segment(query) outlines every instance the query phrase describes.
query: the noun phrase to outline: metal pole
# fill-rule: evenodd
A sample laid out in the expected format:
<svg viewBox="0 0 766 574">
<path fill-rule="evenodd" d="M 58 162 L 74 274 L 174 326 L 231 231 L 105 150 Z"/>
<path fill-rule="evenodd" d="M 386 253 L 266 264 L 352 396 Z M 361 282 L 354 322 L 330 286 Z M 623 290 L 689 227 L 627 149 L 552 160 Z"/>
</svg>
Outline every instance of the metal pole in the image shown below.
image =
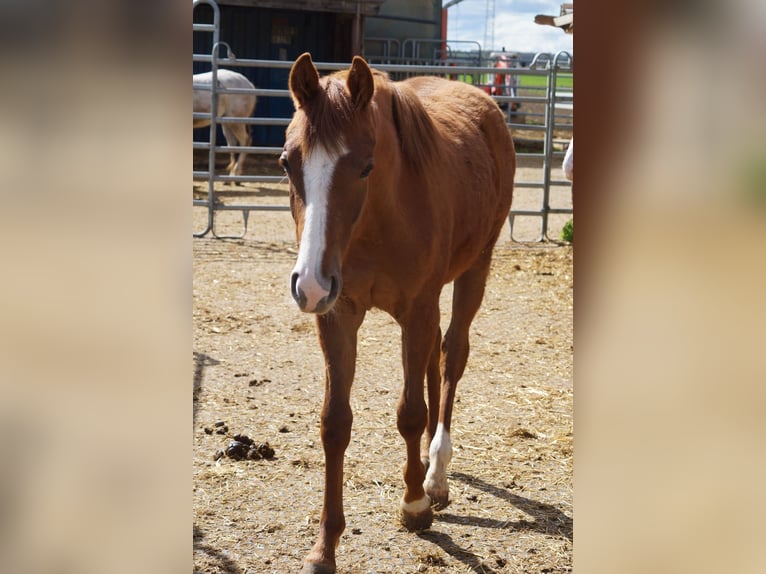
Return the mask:
<svg viewBox="0 0 766 574">
<path fill-rule="evenodd" d="M 215 147 L 217 104 L 217 66 L 216 53 L 219 45 L 220 13 L 219 8 L 215 1 L 211 0 L 194 0 L 193 7 L 195 8 L 200 4 L 206 4 L 212 7 L 213 13 L 213 17 L 212 42 L 213 46 L 211 62 L 212 79 L 211 94 L 211 113 L 210 146 L 208 154 L 208 190 L 207 199 L 208 219 L 206 229 L 200 233 L 193 235 L 196 237 L 202 237 L 212 230 L 214 223 L 214 185 Z"/>
<path fill-rule="evenodd" d="M 554 108 L 556 79 L 555 66 L 549 60 L 546 90 L 548 100 L 545 110 L 545 132 L 543 162 L 543 195 L 541 236 L 540 241 L 543 241 L 547 235 L 550 188 L 553 141 Z"/>
<path fill-rule="evenodd" d="M 217 53 L 220 43 L 216 41 L 213 46 L 212 52 L 211 69 L 211 119 L 209 135 L 208 166 L 208 221 L 209 229 L 212 230 L 214 226 L 215 177 L 215 165 L 216 149 L 215 151 L 217 133 L 218 97 L 217 87 L 218 89 L 217 74 L 218 70 Z"/>
</svg>

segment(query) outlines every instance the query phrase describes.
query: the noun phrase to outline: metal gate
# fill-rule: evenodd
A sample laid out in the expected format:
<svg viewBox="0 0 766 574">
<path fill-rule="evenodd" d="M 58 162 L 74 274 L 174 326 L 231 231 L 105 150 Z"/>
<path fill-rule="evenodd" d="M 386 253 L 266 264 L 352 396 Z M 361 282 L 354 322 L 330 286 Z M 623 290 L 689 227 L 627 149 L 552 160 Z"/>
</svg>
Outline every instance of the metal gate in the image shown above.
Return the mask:
<svg viewBox="0 0 766 574">
<path fill-rule="evenodd" d="M 225 203 L 217 197 L 216 182 L 281 183 L 285 177 L 262 174 L 231 176 L 214 173 L 216 153 L 244 152 L 273 156 L 275 164 L 282 147 L 264 146 L 231 146 L 218 144 L 218 127 L 224 122 L 286 127 L 291 117 L 257 117 L 244 118 L 217 116 L 218 95 L 225 93 L 252 93 L 259 97 L 274 98 L 291 98 L 286 81 L 293 61 L 264 60 L 237 58 L 226 42 L 220 39 L 220 12 L 215 0 L 193 0 L 194 7 L 207 4 L 212 10 L 212 22 L 193 22 L 193 32 L 211 34 L 212 52 L 207 54 L 193 53 L 193 61 L 208 64 L 213 77 L 211 92 L 211 114 L 193 113 L 194 119 L 210 119 L 209 141 L 193 143 L 193 150 L 207 150 L 207 169 L 192 172 L 195 181 L 206 181 L 207 193 L 205 199 L 193 199 L 193 206 L 207 210 L 207 226 L 193 235 L 197 238 L 209 234 L 217 238 L 241 238 L 246 235 L 251 211 L 289 211 L 288 204 L 254 205 Z M 418 75 L 435 75 L 460 79 L 479 85 L 487 85 L 486 79 L 501 73 L 544 78 L 544 86 L 527 89 L 525 95 L 499 95 L 493 97 L 500 105 L 507 108 L 507 123 L 512 130 L 542 131 L 544 135 L 541 151 L 517 152 L 517 160 L 531 160 L 541 164 L 540 179 L 528 181 L 516 179 L 515 189 L 527 189 L 539 194 L 539 207 L 518 209 L 513 205 L 509 213 L 510 236 L 513 241 L 519 241 L 514 235 L 514 224 L 517 217 L 539 217 L 540 233 L 533 241 L 558 240 L 549 236 L 549 215 L 572 215 L 571 198 L 567 205 L 551 205 L 551 190 L 558 187 L 571 188 L 569 181 L 551 178 L 554 168 L 561 165 L 568 137 L 554 137 L 572 131 L 573 91 L 557 88 L 559 76 L 572 76 L 572 57 L 566 51 L 555 54 L 537 54 L 529 68 L 499 68 L 470 65 L 403 65 L 374 63 L 375 68 L 386 72 L 396 80 Z M 272 75 L 280 78 L 279 85 L 251 90 L 222 88 L 217 85 L 217 73 L 220 66 L 228 68 L 265 68 L 283 73 Z M 215 230 L 215 215 L 222 211 L 236 211 L 242 214 L 242 231 L 238 236 L 220 235 Z M 544 110 L 523 115 L 528 119 L 539 120 L 532 123 L 518 123 L 519 115 L 511 111 L 510 102 Z M 346 69 L 350 64 L 314 62 L 320 73 Z"/>
<path fill-rule="evenodd" d="M 209 138 L 207 142 L 193 142 L 193 150 L 207 150 L 208 154 L 207 169 L 203 171 L 193 171 L 193 179 L 207 181 L 207 198 L 193 200 L 193 207 L 201 207 L 207 210 L 207 225 L 202 231 L 194 233 L 194 237 L 203 237 L 209 233 L 217 238 L 240 238 L 246 235 L 250 212 L 256 210 L 266 210 L 289 211 L 289 205 L 249 205 L 225 204 L 216 197 L 215 182 L 245 182 L 278 183 L 285 179 L 280 176 L 258 175 L 241 175 L 237 176 L 219 175 L 215 174 L 215 157 L 218 152 L 236 152 L 245 151 L 249 153 L 279 155 L 281 148 L 264 146 L 230 146 L 217 144 L 218 125 L 225 122 L 258 125 L 287 126 L 291 118 L 242 118 L 223 116 L 217 116 L 218 95 L 224 93 L 252 93 L 257 96 L 282 97 L 290 97 L 288 89 L 227 89 L 218 86 L 217 73 L 220 66 L 233 67 L 263 66 L 272 68 L 289 70 L 291 63 L 285 62 L 237 59 L 227 44 L 220 40 L 220 12 L 215 0 L 194 0 L 193 5 L 195 11 L 198 5 L 209 5 L 212 10 L 212 22 L 199 23 L 193 21 L 193 31 L 212 34 L 212 50 L 210 54 L 193 54 L 193 62 L 209 63 L 212 72 L 211 93 L 211 113 L 192 113 L 195 119 L 210 119 Z M 243 220 L 242 234 L 235 236 L 218 235 L 215 229 L 215 213 L 221 211 L 241 211 Z"/>
<path fill-rule="evenodd" d="M 528 124 L 508 123 L 512 129 L 539 130 L 544 132 L 543 149 L 538 153 L 517 153 L 518 159 L 535 158 L 542 160 L 541 179 L 530 181 L 516 179 L 513 188 L 538 190 L 539 206 L 535 209 L 522 209 L 513 204 L 509 214 L 510 238 L 514 240 L 514 223 L 518 216 L 539 218 L 540 234 L 535 241 L 556 240 L 560 238 L 549 236 L 549 215 L 573 215 L 571 196 L 571 181 L 553 178 L 553 170 L 561 166 L 567 145 L 572 136 L 574 104 L 573 89 L 558 86 L 560 77 L 572 78 L 572 56 L 566 52 L 559 52 L 554 55 L 543 53 L 537 54 L 530 65 L 530 70 L 524 70 L 525 75 L 537 70 L 545 79 L 545 85 L 542 89 L 544 102 L 543 120 L 541 124 Z M 556 199 L 561 200 L 565 194 L 567 201 L 556 204 L 553 200 L 553 190 L 566 190 L 566 194 L 558 193 Z M 514 99 L 518 101 L 524 101 L 523 97 Z M 565 134 L 569 137 L 561 137 Z"/>
</svg>

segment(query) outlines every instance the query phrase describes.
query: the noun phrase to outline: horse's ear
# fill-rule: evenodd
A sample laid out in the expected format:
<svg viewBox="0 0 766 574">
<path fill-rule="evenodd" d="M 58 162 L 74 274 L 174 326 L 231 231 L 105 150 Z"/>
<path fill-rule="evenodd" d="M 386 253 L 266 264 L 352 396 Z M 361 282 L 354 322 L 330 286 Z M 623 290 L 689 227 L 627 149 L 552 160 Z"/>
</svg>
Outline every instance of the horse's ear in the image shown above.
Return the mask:
<svg viewBox="0 0 766 574">
<path fill-rule="evenodd" d="M 370 101 L 374 92 L 374 82 L 371 70 L 365 60 L 358 56 L 354 56 L 352 63 L 347 79 L 347 86 L 351 95 L 354 106 L 358 108 L 364 108 Z"/>
<path fill-rule="evenodd" d="M 316 96 L 319 89 L 319 74 L 317 69 L 313 63 L 310 53 L 306 52 L 301 55 L 292 66 L 289 77 L 289 88 L 296 106 L 296 108 L 302 107 Z"/>
</svg>

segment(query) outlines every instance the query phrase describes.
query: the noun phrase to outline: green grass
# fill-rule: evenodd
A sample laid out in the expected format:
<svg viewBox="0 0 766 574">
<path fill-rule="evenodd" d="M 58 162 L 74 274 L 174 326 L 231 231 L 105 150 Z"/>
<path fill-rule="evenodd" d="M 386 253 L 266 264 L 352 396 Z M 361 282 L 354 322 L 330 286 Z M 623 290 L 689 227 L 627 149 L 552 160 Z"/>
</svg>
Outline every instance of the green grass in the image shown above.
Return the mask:
<svg viewBox="0 0 766 574">
<path fill-rule="evenodd" d="M 561 233 L 561 239 L 566 242 L 573 243 L 574 231 L 573 219 L 571 219 L 563 226 Z"/>
<path fill-rule="evenodd" d="M 519 87 L 538 87 L 545 88 L 547 76 L 519 75 Z M 557 76 L 557 87 L 565 89 L 573 89 L 573 76 Z"/>
<path fill-rule="evenodd" d="M 545 88 L 547 76 L 519 75 L 519 88 Z M 557 87 L 564 89 L 573 89 L 573 76 L 557 76 Z M 474 81 L 474 77 L 470 75 L 459 74 L 456 79 L 473 85 Z M 480 78 L 480 82 L 486 84 L 490 83 L 490 78 L 485 75 Z"/>
<path fill-rule="evenodd" d="M 459 74 L 456 79 L 459 81 L 470 84 L 474 83 L 473 79 L 474 80 L 473 76 L 464 74 Z"/>
</svg>

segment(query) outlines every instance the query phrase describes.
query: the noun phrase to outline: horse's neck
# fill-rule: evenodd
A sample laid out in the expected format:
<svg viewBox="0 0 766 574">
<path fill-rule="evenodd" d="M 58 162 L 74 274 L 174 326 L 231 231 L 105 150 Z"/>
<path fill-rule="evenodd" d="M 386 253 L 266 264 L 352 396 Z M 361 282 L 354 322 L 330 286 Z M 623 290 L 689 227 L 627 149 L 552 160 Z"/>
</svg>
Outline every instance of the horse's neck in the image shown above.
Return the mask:
<svg viewBox="0 0 766 574">
<path fill-rule="evenodd" d="M 375 195 L 380 196 L 379 199 L 391 199 L 387 197 L 395 195 L 397 183 L 399 179 L 404 162 L 401 151 L 401 147 L 396 125 L 390 113 L 383 111 L 379 104 L 379 114 L 376 119 L 375 160 L 376 177 L 370 181 L 378 183 Z M 390 100 L 385 103 L 387 107 L 391 105 Z"/>
</svg>

